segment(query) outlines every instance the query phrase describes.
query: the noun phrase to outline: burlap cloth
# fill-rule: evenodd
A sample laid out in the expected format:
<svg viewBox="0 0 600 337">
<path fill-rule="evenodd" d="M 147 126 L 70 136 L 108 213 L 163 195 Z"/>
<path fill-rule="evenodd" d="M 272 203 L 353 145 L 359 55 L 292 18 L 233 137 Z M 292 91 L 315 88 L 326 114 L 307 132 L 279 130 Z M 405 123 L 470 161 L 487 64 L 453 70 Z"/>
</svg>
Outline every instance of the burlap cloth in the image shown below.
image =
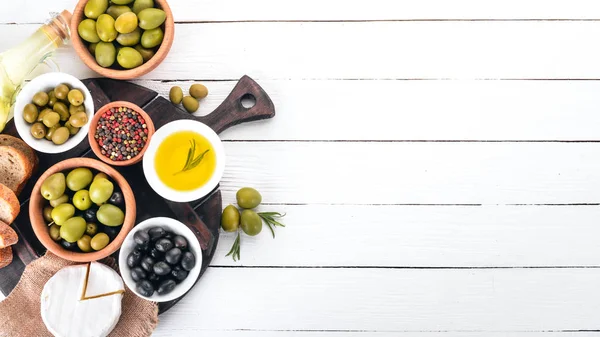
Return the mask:
<svg viewBox="0 0 600 337">
<path fill-rule="evenodd" d="M 49 252 L 42 257 L 29 264 L 26 268 L 18 284 L 8 297 L 0 303 L 0 337 L 39 337 L 52 336 L 47 330 L 42 320 L 40 312 L 40 300 L 43 287 L 48 280 L 59 270 L 75 263 L 64 260 Z M 150 336 L 158 323 L 158 304 L 141 299 L 138 297 L 125 286 L 126 291 L 122 301 L 122 314 L 116 327 L 109 336 L 114 337 L 143 337 Z M 118 271 L 115 261 L 111 257 L 100 261 Z"/>
</svg>

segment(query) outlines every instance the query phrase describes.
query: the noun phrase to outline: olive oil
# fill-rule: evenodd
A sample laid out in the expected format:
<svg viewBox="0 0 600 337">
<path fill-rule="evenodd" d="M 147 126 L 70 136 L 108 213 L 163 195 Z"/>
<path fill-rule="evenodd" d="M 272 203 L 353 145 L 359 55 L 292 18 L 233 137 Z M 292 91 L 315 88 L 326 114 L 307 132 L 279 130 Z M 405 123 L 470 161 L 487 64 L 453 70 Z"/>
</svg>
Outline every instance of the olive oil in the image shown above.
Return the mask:
<svg viewBox="0 0 600 337">
<path fill-rule="evenodd" d="M 204 137 L 196 132 L 188 131 L 179 131 L 165 138 L 163 142 L 159 145 L 154 159 L 156 171 L 159 178 L 166 186 L 178 191 L 188 191 L 196 189 L 202 186 L 208 182 L 214 173 L 216 168 L 216 154 L 210 142 Z"/>
</svg>

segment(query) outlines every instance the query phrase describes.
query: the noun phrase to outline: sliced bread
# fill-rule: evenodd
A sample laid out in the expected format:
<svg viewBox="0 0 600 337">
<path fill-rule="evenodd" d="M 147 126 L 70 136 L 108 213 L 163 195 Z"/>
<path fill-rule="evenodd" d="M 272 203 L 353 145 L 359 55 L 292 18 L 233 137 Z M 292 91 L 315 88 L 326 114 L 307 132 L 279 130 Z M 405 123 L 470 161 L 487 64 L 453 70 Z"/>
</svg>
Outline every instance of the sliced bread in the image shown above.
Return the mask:
<svg viewBox="0 0 600 337">
<path fill-rule="evenodd" d="M 13 191 L 6 186 L 0 183 L 0 222 L 5 222 L 3 223 L 9 224 L 13 223 L 20 211 L 20 206 L 19 201 Z"/>
<path fill-rule="evenodd" d="M 0 146 L 0 183 L 5 185 L 18 195 L 20 191 L 32 174 L 33 165 L 23 152 L 15 148 L 8 146 Z"/>
<path fill-rule="evenodd" d="M 5 223 L 0 221 L 0 249 L 16 244 L 18 241 L 18 236 L 16 232 L 8 225 Z"/>
<path fill-rule="evenodd" d="M 9 265 L 12 262 L 13 258 L 12 248 L 10 246 L 5 248 L 0 249 L 0 269 L 5 267 Z"/>
<path fill-rule="evenodd" d="M 0 134 L 0 146 L 10 146 L 17 149 L 24 153 L 34 167 L 37 167 L 38 162 L 38 158 L 33 149 L 22 140 L 18 138 L 8 135 Z"/>
</svg>

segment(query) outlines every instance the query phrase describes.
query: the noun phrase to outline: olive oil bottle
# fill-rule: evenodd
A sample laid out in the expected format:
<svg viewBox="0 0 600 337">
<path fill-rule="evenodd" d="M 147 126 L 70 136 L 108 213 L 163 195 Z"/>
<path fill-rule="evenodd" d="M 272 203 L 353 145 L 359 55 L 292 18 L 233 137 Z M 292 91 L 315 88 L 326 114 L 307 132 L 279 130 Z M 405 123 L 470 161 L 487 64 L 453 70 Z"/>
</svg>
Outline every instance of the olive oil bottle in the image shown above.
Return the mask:
<svg viewBox="0 0 600 337">
<path fill-rule="evenodd" d="M 57 66 L 48 59 L 55 50 L 69 41 L 70 37 L 70 31 L 69 26 L 71 18 L 71 13 L 65 11 L 52 17 L 49 21 L 23 42 L 16 46 L 0 54 L 0 133 L 10 118 L 12 118 L 11 107 L 14 103 L 15 95 L 28 74 L 29 74 L 41 63 L 45 63 L 51 68 L 57 71 Z"/>
</svg>

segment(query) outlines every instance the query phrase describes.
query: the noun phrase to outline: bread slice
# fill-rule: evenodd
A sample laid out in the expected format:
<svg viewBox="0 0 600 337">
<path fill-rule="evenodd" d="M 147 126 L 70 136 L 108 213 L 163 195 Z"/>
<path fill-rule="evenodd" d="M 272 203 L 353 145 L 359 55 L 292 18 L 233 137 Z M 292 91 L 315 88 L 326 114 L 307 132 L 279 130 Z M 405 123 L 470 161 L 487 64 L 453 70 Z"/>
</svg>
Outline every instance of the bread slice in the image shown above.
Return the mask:
<svg viewBox="0 0 600 337">
<path fill-rule="evenodd" d="M 0 183 L 0 222 L 5 222 L 3 223 L 9 224 L 13 223 L 15 219 L 18 215 L 20 211 L 20 205 L 19 201 L 13 191 L 6 186 Z"/>
<path fill-rule="evenodd" d="M 0 146 L 0 183 L 5 185 L 18 195 L 20 191 L 32 174 L 33 165 L 22 151 L 9 146 Z"/>
<path fill-rule="evenodd" d="M 9 146 L 14 148 L 24 153 L 34 167 L 37 167 L 38 162 L 38 158 L 34 150 L 22 140 L 18 138 L 8 135 L 0 134 L 0 146 Z"/>
<path fill-rule="evenodd" d="M 10 265 L 11 261 L 12 263 L 13 257 L 12 248 L 10 246 L 5 248 L 0 249 L 0 269 Z"/>
<path fill-rule="evenodd" d="M 16 232 L 8 225 L 5 223 L 0 221 L 0 249 L 8 247 L 17 243 L 18 241 L 18 236 Z"/>
</svg>

